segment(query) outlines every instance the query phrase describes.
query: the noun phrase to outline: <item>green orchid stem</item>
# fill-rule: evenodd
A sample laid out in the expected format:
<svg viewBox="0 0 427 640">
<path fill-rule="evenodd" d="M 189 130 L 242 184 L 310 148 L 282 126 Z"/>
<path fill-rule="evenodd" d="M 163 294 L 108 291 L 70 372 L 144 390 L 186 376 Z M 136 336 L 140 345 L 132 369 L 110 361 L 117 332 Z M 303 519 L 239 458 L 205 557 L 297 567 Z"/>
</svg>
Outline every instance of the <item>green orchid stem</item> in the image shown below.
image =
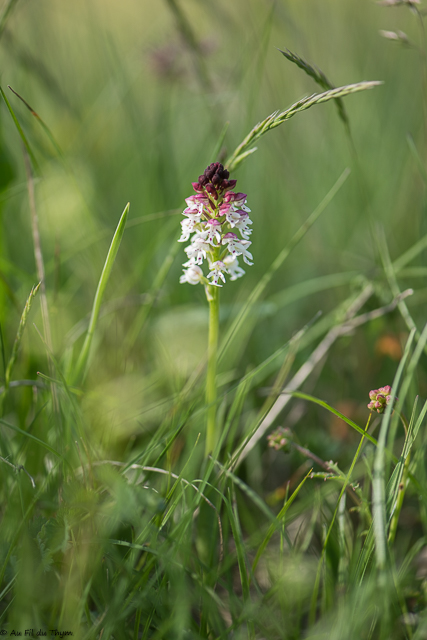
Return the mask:
<svg viewBox="0 0 427 640">
<path fill-rule="evenodd" d="M 216 407 L 217 393 L 216 380 L 217 364 L 218 346 L 219 324 L 219 288 L 215 286 L 208 286 L 209 295 L 209 325 L 208 348 L 208 358 L 206 388 L 207 420 L 206 447 L 206 456 L 213 452 L 217 440 L 216 425 Z"/>
<path fill-rule="evenodd" d="M 411 457 L 410 450 L 405 461 L 401 481 L 399 485 L 396 505 L 390 525 L 388 540 L 389 544 L 393 543 L 396 535 L 400 514 L 402 507 L 407 484 L 409 472 L 409 466 Z M 408 423 L 406 418 L 403 413 L 399 413 L 404 427 L 406 438 L 408 435 Z"/>
</svg>

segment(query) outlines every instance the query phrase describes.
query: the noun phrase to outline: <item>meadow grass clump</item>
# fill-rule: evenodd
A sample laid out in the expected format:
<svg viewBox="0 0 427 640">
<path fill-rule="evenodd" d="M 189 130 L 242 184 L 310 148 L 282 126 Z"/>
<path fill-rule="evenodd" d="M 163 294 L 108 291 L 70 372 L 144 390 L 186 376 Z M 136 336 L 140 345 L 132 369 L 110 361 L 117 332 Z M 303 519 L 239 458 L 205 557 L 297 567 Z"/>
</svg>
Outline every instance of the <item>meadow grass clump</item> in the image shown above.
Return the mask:
<svg viewBox="0 0 427 640">
<path fill-rule="evenodd" d="M 3 56 L 0 120 L 0 634 L 98 639 L 245 639 L 422 640 L 427 634 L 426 354 L 427 334 L 425 307 L 426 192 L 424 11 L 418 1 L 386 2 L 361 7 L 359 2 L 292 5 L 237 2 L 193 7 L 177 0 L 158 4 L 137 2 L 59 5 L 6 1 L 0 9 L 0 45 Z"/>
</svg>

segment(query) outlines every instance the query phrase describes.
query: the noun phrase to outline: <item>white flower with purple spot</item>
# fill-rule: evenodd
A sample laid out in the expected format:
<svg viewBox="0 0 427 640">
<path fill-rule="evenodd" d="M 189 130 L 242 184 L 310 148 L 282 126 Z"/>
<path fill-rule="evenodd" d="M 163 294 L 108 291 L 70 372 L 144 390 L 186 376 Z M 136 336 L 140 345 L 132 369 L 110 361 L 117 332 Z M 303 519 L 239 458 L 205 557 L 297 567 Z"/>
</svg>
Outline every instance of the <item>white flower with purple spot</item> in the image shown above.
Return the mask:
<svg viewBox="0 0 427 640">
<path fill-rule="evenodd" d="M 188 266 L 191 264 L 195 264 L 200 265 L 203 263 L 203 259 L 207 259 L 207 253 L 210 249 L 210 245 L 204 242 L 204 238 L 197 238 L 192 240 L 192 243 L 187 247 L 183 250 L 186 252 L 189 259 L 183 266 Z"/>
<path fill-rule="evenodd" d="M 240 267 L 238 262 L 238 258 L 227 254 L 223 261 L 227 272 L 230 276 L 230 281 L 234 281 L 246 274 L 245 271 Z"/>
<path fill-rule="evenodd" d="M 181 236 L 178 241 L 179 242 L 183 242 L 188 241 L 191 235 L 194 231 L 197 223 L 193 220 L 189 218 L 182 221 L 181 220 L 182 232 Z"/>
<path fill-rule="evenodd" d="M 239 214 L 240 212 L 239 220 L 235 223 L 235 227 L 240 231 L 242 238 L 249 240 L 249 236 L 250 236 L 253 230 L 248 227 L 249 224 L 253 224 L 249 217 L 248 213 L 240 209 Z"/>
<path fill-rule="evenodd" d="M 207 277 L 212 279 L 211 284 L 215 286 L 222 287 L 219 283 L 219 278 L 225 283 L 226 281 L 223 273 L 226 269 L 225 264 L 221 261 L 215 261 L 211 266 L 211 270 Z"/>
<path fill-rule="evenodd" d="M 185 199 L 188 206 L 188 208 L 184 211 L 184 215 L 188 215 L 191 211 L 196 212 L 201 216 L 204 211 L 205 206 L 207 209 L 209 205 L 209 199 L 201 194 L 197 194 L 189 197 Z"/>
<path fill-rule="evenodd" d="M 208 230 L 207 235 L 206 242 L 214 246 L 218 246 L 221 242 L 221 235 L 220 230 L 222 225 L 219 220 L 214 218 L 207 221 L 204 228 Z M 217 245 L 215 242 L 216 239 Z"/>
<path fill-rule="evenodd" d="M 239 240 L 238 236 L 232 232 L 228 232 L 223 236 L 222 243 L 224 245 L 228 244 L 228 250 L 233 257 L 238 257 L 236 256 L 242 255 L 244 262 L 250 265 L 254 264 L 249 261 L 253 259 L 252 254 L 246 248 L 252 244 L 249 240 Z"/>
</svg>

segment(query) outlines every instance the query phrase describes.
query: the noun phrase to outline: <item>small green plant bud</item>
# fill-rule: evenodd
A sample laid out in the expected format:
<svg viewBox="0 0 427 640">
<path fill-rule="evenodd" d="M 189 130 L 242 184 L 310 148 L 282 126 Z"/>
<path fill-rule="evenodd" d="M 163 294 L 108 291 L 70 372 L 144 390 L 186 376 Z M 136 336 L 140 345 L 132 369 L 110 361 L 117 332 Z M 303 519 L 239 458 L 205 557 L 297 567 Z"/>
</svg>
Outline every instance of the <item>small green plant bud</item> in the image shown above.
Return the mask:
<svg viewBox="0 0 427 640">
<path fill-rule="evenodd" d="M 292 431 L 288 428 L 280 427 L 273 431 L 267 438 L 269 447 L 273 448 L 277 451 L 281 450 L 285 452 L 289 452 L 292 439 Z"/>
</svg>

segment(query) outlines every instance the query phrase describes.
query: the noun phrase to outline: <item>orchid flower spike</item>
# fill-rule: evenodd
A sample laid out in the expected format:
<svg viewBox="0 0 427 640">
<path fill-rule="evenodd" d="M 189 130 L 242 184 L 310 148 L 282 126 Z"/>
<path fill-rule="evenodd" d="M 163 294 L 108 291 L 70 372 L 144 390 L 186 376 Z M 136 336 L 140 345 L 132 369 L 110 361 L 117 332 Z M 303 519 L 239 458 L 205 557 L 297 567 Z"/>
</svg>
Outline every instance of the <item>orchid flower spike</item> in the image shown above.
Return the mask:
<svg viewBox="0 0 427 640">
<path fill-rule="evenodd" d="M 181 222 L 182 232 L 179 242 L 191 242 L 184 250 L 188 258 L 184 264 L 184 273 L 180 278 L 181 283 L 209 285 L 220 287 L 226 282 L 225 273 L 233 281 L 243 276 L 246 272 L 239 266 L 237 258 L 240 255 L 246 264 L 251 265 L 253 257 L 248 248 L 251 244 L 250 239 L 252 222 L 249 217 L 250 210 L 246 205 L 247 194 L 233 191 L 237 181 L 229 179 L 229 171 L 217 162 L 209 165 L 202 175 L 192 185 L 196 194 L 186 198 L 187 207 L 183 212 L 185 219 Z M 209 269 L 208 274 L 204 275 L 202 267 L 206 259 Z"/>
</svg>

